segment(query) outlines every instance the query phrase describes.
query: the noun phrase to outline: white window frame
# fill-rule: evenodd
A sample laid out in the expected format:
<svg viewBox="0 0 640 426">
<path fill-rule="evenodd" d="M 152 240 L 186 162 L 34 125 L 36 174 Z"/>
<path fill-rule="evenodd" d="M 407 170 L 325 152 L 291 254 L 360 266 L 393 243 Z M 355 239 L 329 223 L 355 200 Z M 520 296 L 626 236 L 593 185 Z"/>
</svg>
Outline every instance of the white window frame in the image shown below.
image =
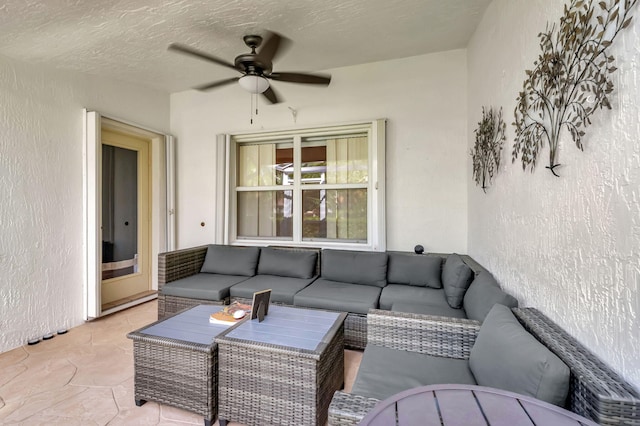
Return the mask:
<svg viewBox="0 0 640 426">
<path fill-rule="evenodd" d="M 239 133 L 218 135 L 217 162 L 217 196 L 218 212 L 225 213 L 218 215 L 216 227 L 216 242 L 221 244 L 242 245 L 278 245 L 308 247 L 316 247 L 353 250 L 386 251 L 385 184 L 385 169 L 386 119 L 368 121 L 335 125 L 288 129 L 268 132 L 250 133 Z M 299 178 L 289 187 L 278 186 L 278 190 L 291 190 L 294 194 L 293 239 L 238 238 L 236 225 L 237 211 L 236 171 L 237 163 L 237 148 L 239 144 L 291 138 L 294 144 L 294 161 L 299 165 L 302 140 L 308 137 L 356 134 L 368 134 L 368 164 L 369 170 L 367 187 L 367 242 L 361 242 L 324 240 L 303 240 L 301 235 L 302 225 L 301 215 L 294 212 L 300 212 L 302 205 L 301 193 L 303 189 L 313 189 L 315 185 L 302 185 Z M 350 185 L 339 185 L 346 188 Z"/>
</svg>

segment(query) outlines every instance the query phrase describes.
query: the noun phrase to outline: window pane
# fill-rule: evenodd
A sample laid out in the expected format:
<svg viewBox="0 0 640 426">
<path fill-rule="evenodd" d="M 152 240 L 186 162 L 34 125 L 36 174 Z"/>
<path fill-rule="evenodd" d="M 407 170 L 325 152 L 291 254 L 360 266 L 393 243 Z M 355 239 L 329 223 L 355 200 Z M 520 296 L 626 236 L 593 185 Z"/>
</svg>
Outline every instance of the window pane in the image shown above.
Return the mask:
<svg viewBox="0 0 640 426">
<path fill-rule="evenodd" d="M 362 183 L 368 183 L 368 142 L 367 137 L 351 137 L 347 138 L 342 138 L 330 139 L 326 141 L 326 183 L 331 184 Z"/>
<path fill-rule="evenodd" d="M 303 239 L 319 239 L 342 240 L 367 242 L 367 189 L 346 189 L 344 190 L 303 190 Z"/>
<path fill-rule="evenodd" d="M 279 185 L 289 185 L 293 183 L 293 167 L 292 142 L 279 142 L 277 143 L 251 144 L 239 145 L 237 154 L 238 162 L 238 186 L 243 187 L 270 186 Z"/>
<path fill-rule="evenodd" d="M 303 142 L 301 149 L 301 158 L 302 162 L 301 167 L 301 184 L 326 184 L 326 141 L 312 143 L 308 142 Z"/>
<path fill-rule="evenodd" d="M 238 192 L 238 218 L 237 216 L 238 237 L 249 237 L 253 238 L 262 237 L 285 237 L 292 238 L 292 214 L 293 210 L 292 195 L 292 191 L 252 191 L 248 192 Z"/>
</svg>

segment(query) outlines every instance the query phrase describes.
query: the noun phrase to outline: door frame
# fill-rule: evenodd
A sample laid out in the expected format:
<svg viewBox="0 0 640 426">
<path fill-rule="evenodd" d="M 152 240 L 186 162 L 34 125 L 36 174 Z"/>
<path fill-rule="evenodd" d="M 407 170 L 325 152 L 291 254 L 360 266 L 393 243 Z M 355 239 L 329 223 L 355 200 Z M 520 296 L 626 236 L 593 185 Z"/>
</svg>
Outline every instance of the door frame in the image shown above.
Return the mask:
<svg viewBox="0 0 640 426">
<path fill-rule="evenodd" d="M 116 118 L 104 116 L 97 112 L 83 109 L 83 134 L 84 138 L 83 149 L 83 187 L 84 201 L 83 234 L 85 239 L 84 260 L 84 319 L 89 320 L 156 298 L 156 294 L 103 311 L 102 307 L 100 289 L 102 273 L 101 213 L 102 187 L 101 130 L 102 126 L 151 139 L 151 196 L 152 200 L 151 213 L 152 222 L 150 259 L 151 263 L 151 288 L 157 291 L 158 261 L 158 253 L 173 250 L 175 246 L 175 164 L 174 138 L 170 135 Z"/>
</svg>

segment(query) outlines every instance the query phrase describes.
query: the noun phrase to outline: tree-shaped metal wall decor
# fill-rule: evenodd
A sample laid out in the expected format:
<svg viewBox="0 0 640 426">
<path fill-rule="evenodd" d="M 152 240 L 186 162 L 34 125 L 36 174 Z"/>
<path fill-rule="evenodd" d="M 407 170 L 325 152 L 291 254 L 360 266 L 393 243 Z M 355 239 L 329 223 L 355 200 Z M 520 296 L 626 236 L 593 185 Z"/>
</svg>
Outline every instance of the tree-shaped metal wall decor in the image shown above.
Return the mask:
<svg viewBox="0 0 640 426">
<path fill-rule="evenodd" d="M 488 185 L 491 181 L 495 173 L 499 170 L 500 160 L 505 139 L 505 132 L 506 126 L 502 118 L 502 107 L 496 115 L 491 107 L 487 111 L 484 106 L 482 109 L 482 120 L 478 123 L 478 127 L 475 131 L 475 144 L 471 154 L 473 162 L 473 173 L 476 184 L 482 188 L 485 193 Z"/>
<path fill-rule="evenodd" d="M 610 0 L 597 2 L 590 0 L 572 0 L 569 6 L 565 5 L 559 25 L 547 25 L 546 31 L 539 34 L 541 52 L 532 69 L 526 71 L 527 78 L 517 99 L 514 125 L 516 129 L 516 136 L 512 154 L 513 163 L 520 157 L 524 171 L 529 167 L 533 171 L 542 147 L 549 145 L 549 163 L 546 167 L 557 177 L 556 168 L 560 166 L 557 159 L 559 141 L 563 130 L 567 130 L 578 149 L 583 150 L 584 129 L 591 123 L 590 116 L 599 108 L 612 108 L 607 96 L 614 90 L 610 75 L 617 69 L 614 65 L 614 58 L 607 50 L 622 29 L 627 28 L 631 21 L 631 12 L 638 0 Z"/>
</svg>

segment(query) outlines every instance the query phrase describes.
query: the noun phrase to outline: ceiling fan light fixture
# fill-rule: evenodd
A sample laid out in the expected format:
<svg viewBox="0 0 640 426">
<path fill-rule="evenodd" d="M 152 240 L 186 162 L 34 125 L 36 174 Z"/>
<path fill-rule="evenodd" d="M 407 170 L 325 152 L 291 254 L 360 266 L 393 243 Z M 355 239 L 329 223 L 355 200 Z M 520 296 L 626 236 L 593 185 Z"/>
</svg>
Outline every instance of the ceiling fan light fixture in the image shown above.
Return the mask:
<svg viewBox="0 0 640 426">
<path fill-rule="evenodd" d="M 269 87 L 269 83 L 267 79 L 261 76 L 248 74 L 241 77 L 238 81 L 241 87 L 245 90 L 251 93 L 255 94 L 259 94 L 265 92 Z"/>
</svg>

